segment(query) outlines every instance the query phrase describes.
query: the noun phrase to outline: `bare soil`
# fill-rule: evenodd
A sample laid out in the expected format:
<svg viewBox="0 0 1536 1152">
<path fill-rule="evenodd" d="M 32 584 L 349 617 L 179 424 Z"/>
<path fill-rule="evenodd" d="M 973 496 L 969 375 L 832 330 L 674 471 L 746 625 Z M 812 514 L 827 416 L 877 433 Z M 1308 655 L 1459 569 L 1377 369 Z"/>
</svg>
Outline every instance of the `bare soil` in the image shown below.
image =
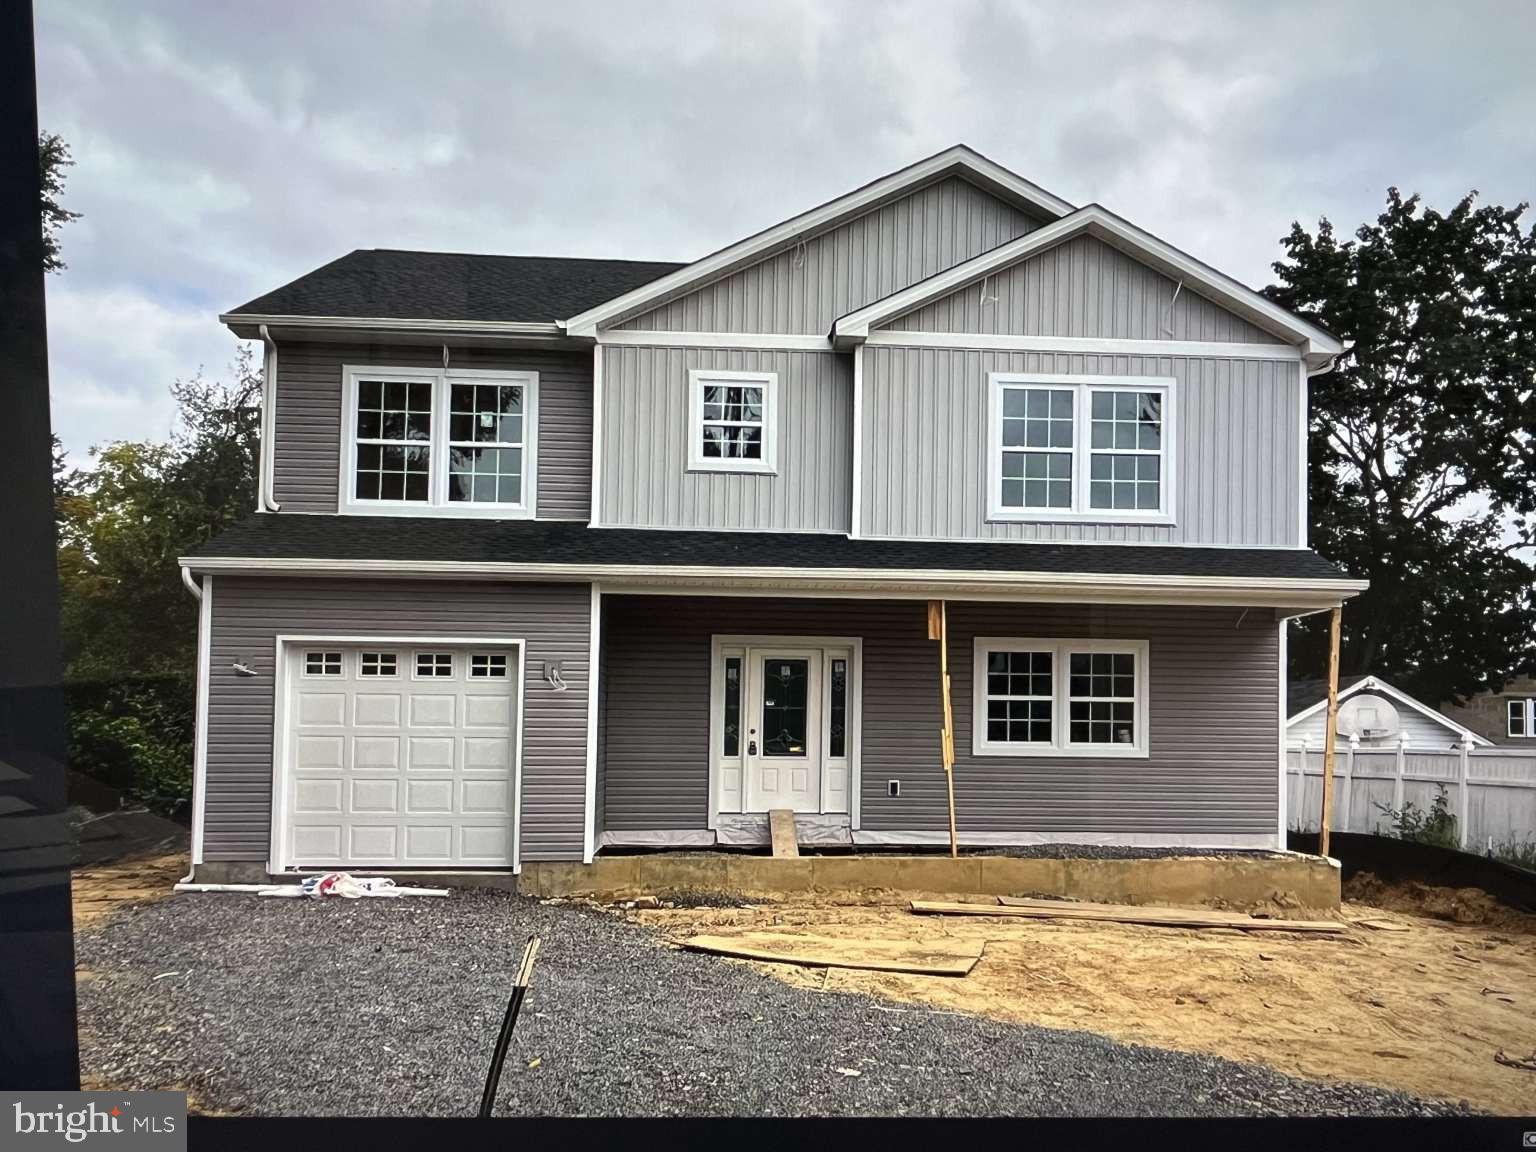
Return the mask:
<svg viewBox="0 0 1536 1152">
<path fill-rule="evenodd" d="M 126 904 L 147 902 L 172 896 L 172 886 L 189 870 L 187 854 L 177 853 L 139 856 L 75 870 L 72 875 L 72 902 L 76 929 L 101 920 Z"/>
<path fill-rule="evenodd" d="M 1392 910 L 1408 897 L 1386 895 L 1386 909 L 1348 901 L 1341 911 L 1352 930 L 1337 936 L 1169 928 L 1089 922 L 918 916 L 901 909 L 800 901 L 738 908 L 665 908 L 624 913 L 673 937 L 759 931 L 844 939 L 855 955 L 861 939 L 905 940 L 932 947 L 984 947 L 980 963 L 964 978 L 793 966 L 741 960 L 791 985 L 865 993 L 918 1005 L 1052 1027 L 1089 1030 L 1118 1040 L 1260 1063 L 1303 1078 L 1360 1081 L 1507 1114 L 1529 1114 L 1536 1097 L 1536 1073 L 1495 1063 L 1495 1052 L 1524 1057 L 1536 1046 L 1536 918 L 1460 895 L 1458 907 L 1478 906 L 1495 926 L 1417 917 Z M 1389 926 L 1368 929 L 1360 919 Z"/>
</svg>

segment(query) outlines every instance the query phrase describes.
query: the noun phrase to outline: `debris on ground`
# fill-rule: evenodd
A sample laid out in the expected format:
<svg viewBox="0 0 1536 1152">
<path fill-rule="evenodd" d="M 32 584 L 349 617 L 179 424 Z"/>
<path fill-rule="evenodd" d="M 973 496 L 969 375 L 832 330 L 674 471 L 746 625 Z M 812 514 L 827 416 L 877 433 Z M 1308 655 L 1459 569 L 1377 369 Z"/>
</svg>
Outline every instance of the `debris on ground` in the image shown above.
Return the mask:
<svg viewBox="0 0 1536 1152">
<path fill-rule="evenodd" d="M 1480 925 L 1536 934 L 1536 915 L 1511 908 L 1481 889 L 1468 887 L 1458 888 L 1436 886 L 1415 881 L 1386 882 L 1367 870 L 1355 874 L 1343 883 L 1344 900 L 1414 916 L 1428 917 L 1468 925 Z"/>
<path fill-rule="evenodd" d="M 1530 1056 L 1522 1058 L 1510 1057 L 1501 1050 L 1496 1052 L 1494 1058 L 1497 1063 L 1508 1067 L 1531 1071 L 1536 1071 L 1536 1050 Z"/>
<path fill-rule="evenodd" d="M 1308 921 L 1253 918 L 1244 914 L 1141 906 L 1116 905 L 1060 900 L 1045 900 L 1002 896 L 991 903 L 973 903 L 913 900 L 909 908 L 915 914 L 948 916 L 1016 917 L 1034 919 L 1086 920 L 1192 929 L 1334 933 L 1345 931 L 1345 925 L 1332 921 Z"/>
<path fill-rule="evenodd" d="M 981 957 L 982 949 L 979 944 L 969 950 L 916 946 L 911 941 L 861 938 L 854 940 L 764 932 L 754 932 L 729 936 L 699 935 L 679 941 L 686 949 L 766 962 L 813 967 L 898 972 L 935 976 L 966 976 Z"/>
<path fill-rule="evenodd" d="M 449 889 L 400 886 L 390 877 L 356 877 L 344 872 L 331 872 L 318 876 L 305 877 L 298 885 L 276 885 L 260 890 L 257 894 L 264 897 L 299 897 L 304 896 L 320 899 L 327 897 L 339 897 L 350 899 L 373 897 L 384 898 L 396 898 L 410 896 L 429 896 L 440 897 L 449 895 Z"/>
</svg>

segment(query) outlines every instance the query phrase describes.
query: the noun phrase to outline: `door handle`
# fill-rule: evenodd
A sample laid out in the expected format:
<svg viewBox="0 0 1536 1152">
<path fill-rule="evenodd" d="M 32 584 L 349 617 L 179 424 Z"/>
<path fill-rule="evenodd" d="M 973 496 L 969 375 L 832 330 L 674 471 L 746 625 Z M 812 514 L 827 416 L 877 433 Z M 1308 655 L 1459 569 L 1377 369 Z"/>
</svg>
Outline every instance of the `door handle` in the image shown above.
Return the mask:
<svg viewBox="0 0 1536 1152">
<path fill-rule="evenodd" d="M 747 751 L 749 756 L 753 756 L 757 755 L 757 744 L 754 738 L 753 740 L 749 740 Z"/>
</svg>

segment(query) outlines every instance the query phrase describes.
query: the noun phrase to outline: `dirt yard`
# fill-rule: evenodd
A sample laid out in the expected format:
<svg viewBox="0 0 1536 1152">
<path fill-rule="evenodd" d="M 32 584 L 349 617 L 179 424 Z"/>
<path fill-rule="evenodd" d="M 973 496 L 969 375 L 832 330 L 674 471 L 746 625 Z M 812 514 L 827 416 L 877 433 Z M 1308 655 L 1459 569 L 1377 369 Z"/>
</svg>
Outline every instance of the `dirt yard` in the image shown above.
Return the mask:
<svg viewBox="0 0 1536 1152">
<path fill-rule="evenodd" d="M 136 857 L 74 870 L 72 877 L 72 903 L 76 929 L 96 922 L 125 904 L 163 899 L 172 895 L 172 887 L 187 871 L 187 857 L 184 852 Z"/>
<path fill-rule="evenodd" d="M 1457 897 L 1431 893 L 1445 908 L 1436 914 L 1484 920 L 1479 925 L 1448 922 L 1346 902 L 1341 918 L 1386 924 L 1375 930 L 1356 924 L 1339 936 L 1182 929 L 1085 922 L 918 916 L 896 907 L 859 907 L 800 902 L 739 908 L 657 909 L 625 913 L 674 937 L 764 931 L 848 939 L 904 940 L 925 945 L 984 945 L 981 962 L 964 978 L 799 967 L 742 960 L 791 984 L 819 989 L 863 992 L 900 1001 L 1039 1025 L 1092 1031 L 1119 1040 L 1261 1063 L 1301 1077 L 1354 1080 L 1456 1101 L 1501 1114 L 1529 1114 L 1536 1105 L 1536 1073 L 1496 1063 L 1495 1052 L 1529 1058 L 1536 1041 L 1536 919 L 1476 900 L 1477 892 Z M 1414 906 L 1414 893 L 1382 890 L 1385 907 Z"/>
</svg>

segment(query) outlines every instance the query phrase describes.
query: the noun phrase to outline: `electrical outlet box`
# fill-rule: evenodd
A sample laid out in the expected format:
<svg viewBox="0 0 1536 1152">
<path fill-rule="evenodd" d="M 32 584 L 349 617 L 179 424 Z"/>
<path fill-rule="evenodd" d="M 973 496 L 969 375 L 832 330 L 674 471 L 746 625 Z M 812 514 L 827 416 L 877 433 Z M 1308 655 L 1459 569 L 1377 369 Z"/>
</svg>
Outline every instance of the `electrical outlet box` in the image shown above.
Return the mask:
<svg viewBox="0 0 1536 1152">
<path fill-rule="evenodd" d="M 888 781 L 888 795 L 891 797 L 899 797 L 901 786 L 899 779 L 892 779 Z"/>
</svg>

